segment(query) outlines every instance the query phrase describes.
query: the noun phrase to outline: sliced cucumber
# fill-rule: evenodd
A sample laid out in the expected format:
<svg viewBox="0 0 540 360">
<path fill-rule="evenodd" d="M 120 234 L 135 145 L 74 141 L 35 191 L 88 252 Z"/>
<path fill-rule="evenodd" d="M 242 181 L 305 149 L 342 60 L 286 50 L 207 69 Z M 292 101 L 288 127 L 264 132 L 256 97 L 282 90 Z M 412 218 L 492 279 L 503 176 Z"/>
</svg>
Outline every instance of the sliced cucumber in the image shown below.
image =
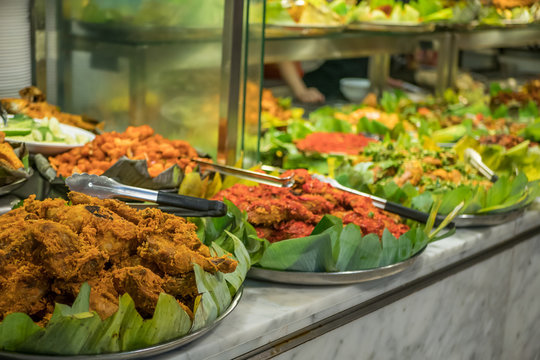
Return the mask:
<svg viewBox="0 0 540 360">
<path fill-rule="evenodd" d="M 31 133 L 32 129 L 30 128 L 9 128 L 5 129 L 0 129 L 0 131 L 4 132 L 6 137 L 19 136 L 23 136 Z"/>
</svg>

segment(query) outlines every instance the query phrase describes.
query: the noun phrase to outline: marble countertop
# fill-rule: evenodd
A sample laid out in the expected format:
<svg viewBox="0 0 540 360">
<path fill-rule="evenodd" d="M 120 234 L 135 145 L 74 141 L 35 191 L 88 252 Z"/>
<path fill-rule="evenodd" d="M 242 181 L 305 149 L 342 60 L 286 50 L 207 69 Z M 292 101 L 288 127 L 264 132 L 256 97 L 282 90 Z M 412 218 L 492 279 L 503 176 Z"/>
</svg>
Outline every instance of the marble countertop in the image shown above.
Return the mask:
<svg viewBox="0 0 540 360">
<path fill-rule="evenodd" d="M 485 228 L 460 229 L 451 237 L 432 243 L 412 266 L 403 272 L 387 278 L 353 285 L 337 286 L 302 286 L 278 284 L 248 280 L 245 285 L 243 296 L 237 308 L 218 326 L 202 338 L 186 346 L 157 357 L 159 359 L 229 359 L 239 356 L 304 328 L 312 324 L 365 302 L 389 291 L 408 284 L 416 279 L 425 277 L 434 272 L 458 261 L 480 253 L 538 226 L 540 211 L 540 203 L 536 202 L 522 217 L 503 225 Z"/>
</svg>

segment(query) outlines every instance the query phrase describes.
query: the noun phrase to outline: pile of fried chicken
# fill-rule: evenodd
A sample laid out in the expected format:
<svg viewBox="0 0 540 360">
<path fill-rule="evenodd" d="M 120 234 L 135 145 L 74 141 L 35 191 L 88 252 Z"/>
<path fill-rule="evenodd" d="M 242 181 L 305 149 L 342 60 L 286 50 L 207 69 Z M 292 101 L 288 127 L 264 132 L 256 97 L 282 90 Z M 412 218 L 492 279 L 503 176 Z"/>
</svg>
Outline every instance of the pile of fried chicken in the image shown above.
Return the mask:
<svg viewBox="0 0 540 360">
<path fill-rule="evenodd" d="M 143 317 L 152 317 L 159 296 L 162 292 L 173 295 L 191 317 L 194 301 L 198 294 L 193 267 L 196 263 L 209 273 L 221 272 L 228 273 L 235 271 L 238 262 L 228 256 L 212 257 L 209 248 L 200 242 L 196 234 L 196 226 L 182 218 L 164 213 L 157 209 L 136 210 L 116 200 L 101 200 L 73 191 L 69 195 L 71 205 L 62 199 L 35 200 L 34 196 L 24 201 L 24 205 L 0 217 L 0 321 L 7 315 L 14 312 L 24 312 L 40 325 L 46 324 L 52 315 L 55 303 L 72 304 L 82 283 L 87 282 L 91 286 L 90 309 L 97 312 L 102 318 L 107 318 L 118 310 L 119 296 L 127 292 L 133 299 L 137 309 Z"/>
<path fill-rule="evenodd" d="M 298 169 L 285 172 L 283 176 L 293 175 L 295 181 L 292 188 L 275 187 L 267 185 L 250 186 L 242 184 L 237 184 L 216 194 L 215 199 L 227 199 L 233 203 L 241 210 L 247 212 L 248 220 L 256 229 L 259 237 L 264 238 L 272 242 L 293 238 L 309 236 L 315 227 L 326 214 L 331 214 L 342 219 L 344 224 L 354 223 L 359 226 L 363 234 L 375 233 L 380 237 L 386 227 L 396 238 L 410 229 L 407 225 L 400 223 L 400 218 L 377 208 L 372 204 L 370 199 L 339 190 L 310 176 L 306 170 Z"/>
<path fill-rule="evenodd" d="M 129 126 L 123 133 L 111 132 L 96 136 L 94 140 L 81 147 L 77 147 L 65 153 L 49 158 L 50 163 L 60 176 L 67 177 L 75 173 L 85 173 L 101 175 L 122 157 L 126 157 L 135 160 L 146 160 L 150 176 L 155 177 L 168 168 L 176 164 L 182 169 L 187 172 L 194 168 L 193 158 L 197 157 L 197 152 L 188 142 L 181 140 L 169 140 L 158 134 L 154 134 L 154 130 L 148 125 L 135 127 Z"/>
</svg>

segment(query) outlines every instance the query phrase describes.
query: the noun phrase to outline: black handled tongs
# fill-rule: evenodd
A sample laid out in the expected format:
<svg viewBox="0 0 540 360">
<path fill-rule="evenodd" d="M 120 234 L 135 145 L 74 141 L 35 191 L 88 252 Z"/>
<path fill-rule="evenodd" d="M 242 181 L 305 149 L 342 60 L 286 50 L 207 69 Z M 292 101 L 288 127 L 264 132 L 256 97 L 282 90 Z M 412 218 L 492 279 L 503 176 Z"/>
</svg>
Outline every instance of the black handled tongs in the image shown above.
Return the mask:
<svg viewBox="0 0 540 360">
<path fill-rule="evenodd" d="M 480 154 L 471 148 L 466 148 L 464 152 L 464 156 L 467 161 L 474 167 L 484 176 L 494 183 L 498 180 L 498 176 L 483 162 Z"/>
<path fill-rule="evenodd" d="M 336 180 L 317 174 L 312 174 L 311 176 L 319 181 L 327 183 L 337 189 L 357 195 L 371 199 L 373 205 L 378 208 L 401 216 L 402 217 L 414 220 L 426 224 L 430 214 L 416 210 L 388 200 L 347 187 L 341 184 Z M 445 217 L 438 215 L 435 220 L 435 225 L 442 223 Z M 454 224 L 450 222 L 449 226 L 454 226 Z"/>
<path fill-rule="evenodd" d="M 225 216 L 227 212 L 227 206 L 223 202 L 175 194 L 162 191 L 158 191 L 124 185 L 116 181 L 105 176 L 101 176 L 85 174 L 74 174 L 66 179 L 65 181 L 70 190 L 79 192 L 102 199 L 119 198 L 125 198 L 152 202 L 162 205 L 169 205 L 160 209 L 164 211 L 173 213 L 180 216 L 201 217 L 216 217 Z"/>
<path fill-rule="evenodd" d="M 270 175 L 264 173 L 248 170 L 243 169 L 235 167 L 217 164 L 205 160 L 199 159 L 194 159 L 194 161 L 203 166 L 211 168 L 213 171 L 232 176 L 272 186 L 281 187 L 290 187 L 294 184 L 294 180 L 292 175 L 287 177 L 281 177 Z"/>
</svg>

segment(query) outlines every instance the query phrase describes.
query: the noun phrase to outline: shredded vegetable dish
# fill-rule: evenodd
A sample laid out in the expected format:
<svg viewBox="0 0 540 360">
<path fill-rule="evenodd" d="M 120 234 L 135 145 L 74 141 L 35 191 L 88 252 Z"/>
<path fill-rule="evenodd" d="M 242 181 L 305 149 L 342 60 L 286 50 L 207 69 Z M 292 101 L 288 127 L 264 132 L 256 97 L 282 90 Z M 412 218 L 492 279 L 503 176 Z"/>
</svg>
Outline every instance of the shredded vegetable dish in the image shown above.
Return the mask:
<svg viewBox="0 0 540 360">
<path fill-rule="evenodd" d="M 480 175 L 471 166 L 459 161 L 458 155 L 452 151 L 423 149 L 419 146 L 413 146 L 406 148 L 393 143 L 372 143 L 364 149 L 364 155 L 372 164 L 370 168 L 373 174 L 373 183 L 385 184 L 391 181 L 395 182 L 400 187 L 408 183 L 418 188 L 422 191 L 444 188 L 452 189 L 462 184 L 480 185 L 487 188 L 491 187 L 492 183 Z"/>
</svg>

